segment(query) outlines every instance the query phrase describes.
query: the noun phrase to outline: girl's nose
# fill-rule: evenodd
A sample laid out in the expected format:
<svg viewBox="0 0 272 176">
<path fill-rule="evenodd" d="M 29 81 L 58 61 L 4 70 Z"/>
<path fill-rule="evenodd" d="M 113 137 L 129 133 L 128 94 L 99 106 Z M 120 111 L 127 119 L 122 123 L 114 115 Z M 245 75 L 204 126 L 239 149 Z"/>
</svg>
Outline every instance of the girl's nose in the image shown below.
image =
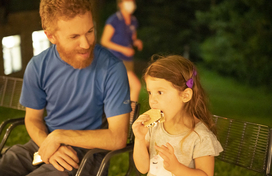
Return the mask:
<svg viewBox="0 0 272 176">
<path fill-rule="evenodd" d="M 157 103 L 157 99 L 154 95 L 150 95 L 149 97 L 149 101 L 150 105 L 155 104 Z"/>
</svg>

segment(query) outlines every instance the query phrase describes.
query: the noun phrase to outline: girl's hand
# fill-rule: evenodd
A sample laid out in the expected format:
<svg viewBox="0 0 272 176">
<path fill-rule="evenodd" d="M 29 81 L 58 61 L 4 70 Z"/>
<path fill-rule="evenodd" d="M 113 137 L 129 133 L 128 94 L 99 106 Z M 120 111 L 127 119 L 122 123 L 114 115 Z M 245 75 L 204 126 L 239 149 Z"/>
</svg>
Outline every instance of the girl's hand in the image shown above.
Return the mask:
<svg viewBox="0 0 272 176">
<path fill-rule="evenodd" d="M 156 150 L 160 151 L 159 152 L 159 154 L 164 160 L 164 168 L 170 172 L 174 172 L 176 171 L 174 170 L 178 168 L 180 164 L 176 157 L 174 153 L 174 148 L 168 143 L 165 145 L 163 145 L 160 147 L 156 145 L 155 146 Z"/>
<path fill-rule="evenodd" d="M 149 115 L 143 114 L 145 115 L 140 115 L 137 120 L 133 123 L 132 127 L 135 137 L 136 138 L 141 140 L 145 140 L 145 137 L 148 131 L 148 128 L 144 126 L 143 122 L 144 123 L 146 121 L 150 120 L 150 119 Z"/>
</svg>

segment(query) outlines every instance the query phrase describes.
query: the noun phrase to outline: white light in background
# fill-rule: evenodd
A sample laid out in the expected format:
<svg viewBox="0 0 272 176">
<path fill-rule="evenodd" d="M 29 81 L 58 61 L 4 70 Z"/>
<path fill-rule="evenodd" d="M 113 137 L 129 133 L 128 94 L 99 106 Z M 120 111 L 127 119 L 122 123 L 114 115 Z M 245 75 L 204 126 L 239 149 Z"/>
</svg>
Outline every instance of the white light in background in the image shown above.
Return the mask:
<svg viewBox="0 0 272 176">
<path fill-rule="evenodd" d="M 21 70 L 22 68 L 21 54 L 21 50 L 20 43 L 21 45 L 21 40 L 19 35 L 16 35 L 12 36 L 4 37 L 2 40 L 3 55 L 4 63 L 4 73 L 7 75 Z"/>
<path fill-rule="evenodd" d="M 35 31 L 32 33 L 33 49 L 33 54 L 34 56 L 39 54 L 46 49 L 49 48 L 50 44 L 50 43 L 45 34 L 43 30 L 39 31 Z"/>
</svg>

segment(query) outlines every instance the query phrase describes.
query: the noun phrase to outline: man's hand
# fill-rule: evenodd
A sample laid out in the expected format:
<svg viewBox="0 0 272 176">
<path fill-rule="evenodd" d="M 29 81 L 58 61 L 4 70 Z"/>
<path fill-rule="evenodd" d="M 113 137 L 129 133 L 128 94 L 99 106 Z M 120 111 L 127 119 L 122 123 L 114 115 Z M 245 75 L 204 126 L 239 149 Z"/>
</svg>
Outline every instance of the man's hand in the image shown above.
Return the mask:
<svg viewBox="0 0 272 176">
<path fill-rule="evenodd" d="M 61 145 L 61 143 L 59 143 L 57 139 L 56 132 L 54 131 L 48 135 L 43 142 L 40 147 L 38 151 L 39 155 L 40 155 L 42 160 L 47 164 L 49 164 L 49 159 L 58 149 Z"/>
<path fill-rule="evenodd" d="M 61 145 L 61 144 L 58 139 L 59 137 L 58 132 L 59 134 L 59 130 L 54 130 L 56 131 L 51 132 L 43 142 L 40 147 L 38 152 L 41 157 L 42 160 L 47 164 L 51 163 L 55 168 L 61 171 L 64 171 L 64 168 L 68 170 L 72 170 L 74 166 L 74 168 L 78 168 L 78 165 L 79 159 L 78 159 L 76 151 L 70 146 Z"/>
<path fill-rule="evenodd" d="M 79 160 L 77 156 L 77 152 L 70 146 L 66 146 L 62 145 L 63 146 L 60 146 L 58 150 L 50 157 L 49 161 L 56 169 L 60 171 L 64 171 L 64 169 L 66 169 L 70 171 L 74 168 L 78 169 L 78 166 Z"/>
</svg>

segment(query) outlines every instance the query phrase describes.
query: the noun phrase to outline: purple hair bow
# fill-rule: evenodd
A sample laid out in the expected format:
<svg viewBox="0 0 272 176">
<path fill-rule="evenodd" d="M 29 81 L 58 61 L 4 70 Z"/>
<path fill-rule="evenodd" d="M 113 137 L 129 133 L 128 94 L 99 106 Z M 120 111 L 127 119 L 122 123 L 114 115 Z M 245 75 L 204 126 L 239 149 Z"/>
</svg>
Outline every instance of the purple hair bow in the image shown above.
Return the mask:
<svg viewBox="0 0 272 176">
<path fill-rule="evenodd" d="M 192 88 L 194 83 L 193 78 L 193 77 L 197 75 L 197 73 L 195 69 L 193 69 L 193 74 L 191 78 L 186 82 L 187 87 Z"/>
</svg>

